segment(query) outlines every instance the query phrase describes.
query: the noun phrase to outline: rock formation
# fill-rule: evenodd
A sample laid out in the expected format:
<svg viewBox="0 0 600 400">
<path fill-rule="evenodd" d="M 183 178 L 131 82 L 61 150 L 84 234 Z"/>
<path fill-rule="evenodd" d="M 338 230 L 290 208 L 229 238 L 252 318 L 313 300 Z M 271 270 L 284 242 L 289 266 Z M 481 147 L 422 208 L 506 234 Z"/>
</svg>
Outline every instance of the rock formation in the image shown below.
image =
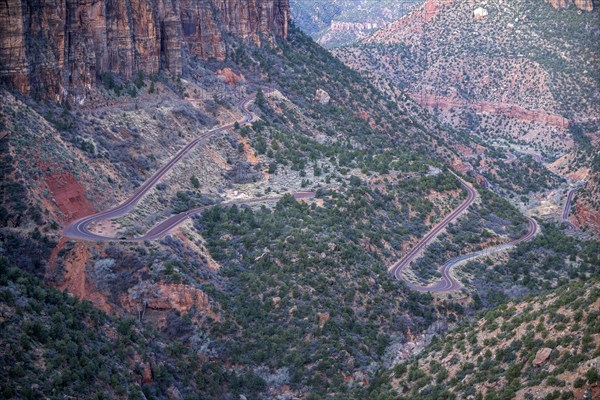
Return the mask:
<svg viewBox="0 0 600 400">
<path fill-rule="evenodd" d="M 324 90 L 319 88 L 319 90 L 318 88 L 315 95 L 315 99 L 321 104 L 323 104 L 325 105 L 329 103 L 331 98 L 330 97 L 329 93 Z"/>
<path fill-rule="evenodd" d="M 485 19 L 488 15 L 488 11 L 485 8 L 479 7 L 473 11 L 473 15 L 474 19 L 479 20 Z"/>
<path fill-rule="evenodd" d="M 436 109 L 445 110 L 467 108 L 474 110 L 478 114 L 498 114 L 511 117 L 521 121 L 534 121 L 545 125 L 564 128 L 568 127 L 569 121 L 565 118 L 559 115 L 550 113 L 543 110 L 535 109 L 528 109 L 518 105 L 507 103 L 495 103 L 481 100 L 469 102 L 458 98 L 437 96 L 429 93 L 410 93 L 411 98 L 420 105 L 429 109 Z"/>
<path fill-rule="evenodd" d="M 545 0 L 548 2 L 556 9 L 568 8 L 570 5 L 574 4 L 578 8 L 585 11 L 593 11 L 593 0 Z"/>
<path fill-rule="evenodd" d="M 532 363 L 535 366 L 539 366 L 545 363 L 548 359 L 551 354 L 552 350 L 551 348 L 544 347 L 539 350 L 536 354 L 535 358 Z"/>
<path fill-rule="evenodd" d="M 207 316 L 215 320 L 219 320 L 220 316 L 211 307 L 208 296 L 198 288 L 190 285 L 181 284 L 159 283 L 155 284 L 147 281 L 143 281 L 128 289 L 127 294 L 121 295 L 121 305 L 129 314 L 137 314 L 140 318 L 144 318 L 148 313 L 153 312 L 152 320 L 156 326 L 163 328 L 166 323 L 167 314 L 172 311 L 175 311 L 182 315 L 194 310 L 197 314 L 196 317 Z"/>
<path fill-rule="evenodd" d="M 261 36 L 287 38 L 289 11 L 289 0 L 51 0 L 8 0 L 0 3 L 0 78 L 22 92 L 42 98 L 60 101 L 70 94 L 76 99 L 82 99 L 103 72 L 114 72 L 131 78 L 139 71 L 152 75 L 162 69 L 174 74 L 182 74 L 182 57 L 185 52 L 203 59 L 213 58 L 223 60 L 226 55 L 225 35 L 230 35 L 261 45 Z"/>
</svg>

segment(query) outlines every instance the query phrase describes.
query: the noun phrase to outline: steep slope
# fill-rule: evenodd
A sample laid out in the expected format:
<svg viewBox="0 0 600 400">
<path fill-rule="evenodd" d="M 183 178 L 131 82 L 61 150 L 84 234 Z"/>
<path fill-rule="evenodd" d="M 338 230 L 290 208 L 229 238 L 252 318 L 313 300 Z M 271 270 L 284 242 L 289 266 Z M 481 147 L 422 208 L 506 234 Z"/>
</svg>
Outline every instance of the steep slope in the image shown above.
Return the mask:
<svg viewBox="0 0 600 400">
<path fill-rule="evenodd" d="M 475 131 L 483 124 L 488 130 L 487 134 L 495 136 L 509 134 L 532 143 L 538 136 L 540 147 L 555 148 L 568 145 L 557 140 L 569 139 L 564 130 L 569 122 L 597 124 L 598 85 L 595 66 L 599 60 L 595 44 L 598 38 L 598 11 L 578 12 L 572 9 L 557 10 L 542 1 L 501 3 L 492 1 L 478 8 L 467 1 L 432 2 L 426 3 L 414 12 L 363 40 L 361 46 L 338 50 L 336 54 L 350 65 L 389 77 L 410 93 L 415 100 L 444 116 L 452 123 Z M 499 118 L 510 126 L 503 129 L 495 129 L 484 120 Z M 517 132 L 525 126 L 527 135 Z M 554 137 L 540 129 L 554 131 Z M 534 123 L 530 127 L 522 123 Z M 569 32 L 560 36 L 558 32 Z"/>
<path fill-rule="evenodd" d="M 448 167 L 458 144 L 469 139 L 443 126 L 391 84 L 384 94 L 292 26 L 286 38 L 272 30 L 273 42 L 263 47 L 236 35 L 227 36 L 225 60 L 185 57 L 180 77 L 163 68 L 157 74 L 104 72 L 91 88 L 92 102 L 44 103 L 16 91 L 2 90 L 0 121 L 2 158 L 0 252 L 16 265 L 112 314 L 133 317 L 161 332 L 143 346 L 157 344 L 164 366 L 153 370 L 153 382 L 140 384 L 146 398 L 190 396 L 196 391 L 209 398 L 368 398 L 368 386 L 378 378 L 377 369 L 388 364 L 387 348 L 414 340 L 424 332 L 440 332 L 471 311 L 470 294 L 460 292 L 439 296 L 415 293 L 389 275 L 386 268 L 467 196 Z M 518 210 L 496 197 L 483 195 L 473 214 L 449 233 L 448 255 L 467 240 L 470 247 L 517 236 L 524 225 Z M 215 133 L 188 152 L 144 195 L 129 214 L 88 227 L 95 233 L 116 238 L 113 242 L 83 242 L 62 237 L 64 227 L 79 216 L 106 209 L 127 200 L 186 145 L 210 131 Z M 128 241 L 175 214 L 185 214 L 204 205 L 205 213 L 188 219 L 157 240 Z M 121 360 L 110 365 L 126 387 L 115 389 L 116 395 L 128 396 L 129 373 Z M 571 278 L 587 276 L 588 260 L 575 257 Z M 241 105 L 251 95 L 256 99 L 247 107 L 260 118 L 244 125 Z M 552 284 L 563 276 L 549 274 L 538 282 Z M 79 355 L 90 343 L 77 334 L 81 346 L 73 352 Z M 572 253 L 556 251 L 547 256 L 561 260 Z M 19 319 L 10 327 L 18 336 L 22 331 Z M 42 306 L 41 321 L 59 317 L 45 313 Z M 211 130 L 216 125 L 233 125 L 232 129 Z M 297 198 L 289 194 L 303 191 L 311 195 Z M 470 225 L 476 225 L 471 235 L 461 231 Z M 81 363 L 62 363 L 79 371 Z M 103 374 L 93 385 L 100 385 L 108 379 Z M 40 292 L 33 287 L 20 292 Z M 68 376 L 65 392 L 71 393 Z"/>
<path fill-rule="evenodd" d="M 379 380 L 379 387 L 373 388 L 373 398 L 385 398 L 392 393 L 398 393 L 402 399 L 460 399 L 464 398 L 487 399 L 513 398 L 518 399 L 593 399 L 600 395 L 600 378 L 598 367 L 600 352 L 600 334 L 598 328 L 598 316 L 600 308 L 600 284 L 597 279 L 590 282 L 563 287 L 549 293 L 520 302 L 509 303 L 480 315 L 474 322 L 461 324 L 443 339 L 434 343 L 412 361 L 395 366 L 392 373 Z"/>
<path fill-rule="evenodd" d="M 323 395 L 357 391 L 373 376 L 372 363 L 380 363 L 390 338 L 400 341 L 426 328 L 448 306 L 433 304 L 430 296 L 412 293 L 389 277 L 384 266 L 457 204 L 464 195 L 453 176 L 444 170 L 444 159 L 452 159 L 452 151 L 443 146 L 447 134 L 426 113 L 400 93 L 387 98 L 296 29 L 290 30 L 287 40 L 280 38 L 273 47 L 232 40 L 225 61 L 188 59 L 181 78 L 160 70 L 156 75 L 104 73 L 92 89 L 96 100 L 82 105 L 66 102 L 63 106 L 35 101 L 18 93 L 2 92 L 3 200 L 2 252 L 13 264 L 45 277 L 48 283 L 90 301 L 107 312 L 134 316 L 189 347 L 202 335 L 207 339 L 194 350 L 200 365 L 184 360 L 196 375 L 212 360 L 222 363 L 228 377 L 257 370 L 264 381 L 255 397 Z M 63 227 L 77 217 L 121 203 L 184 146 L 213 126 L 242 119 L 238 104 L 251 93 L 258 93 L 252 109 L 262 120 L 222 132 L 191 151 L 125 216 L 90 228 L 97 232 L 117 238 L 137 236 L 171 215 L 203 205 L 223 204 L 195 220 L 187 222 L 159 241 L 94 243 L 71 241 L 61 237 Z M 224 208 L 227 199 L 257 199 L 255 209 Z M 300 203 L 284 194 L 301 191 L 317 191 L 315 199 Z M 278 202 L 260 199 L 269 196 L 284 197 Z M 288 332 L 280 331 L 283 320 Z"/>
<path fill-rule="evenodd" d="M 36 277 L 8 265 L 5 259 L 0 256 L 0 326 L 3 332 L 0 353 L 0 394 L 4 399 L 17 398 L 88 397 L 118 399 L 170 399 L 197 396 L 207 399 L 239 399 L 241 395 L 255 397 L 266 384 L 264 379 L 249 371 L 228 372 L 222 363 L 201 358 L 198 351 L 204 344 L 202 334 L 197 333 L 193 344 L 166 337 L 132 319 L 111 317 L 96 309 L 87 302 L 82 302 L 70 295 L 46 286 Z M 179 329 L 191 331 L 190 321 Z"/>
</svg>

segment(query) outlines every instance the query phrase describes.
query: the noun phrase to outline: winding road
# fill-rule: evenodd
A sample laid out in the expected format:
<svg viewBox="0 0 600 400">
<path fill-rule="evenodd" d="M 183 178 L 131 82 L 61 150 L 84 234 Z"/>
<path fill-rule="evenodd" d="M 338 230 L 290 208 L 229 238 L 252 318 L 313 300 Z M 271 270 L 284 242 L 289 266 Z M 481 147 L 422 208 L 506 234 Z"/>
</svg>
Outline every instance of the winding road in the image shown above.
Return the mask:
<svg viewBox="0 0 600 400">
<path fill-rule="evenodd" d="M 411 288 L 417 290 L 423 289 L 427 290 L 427 288 L 411 284 L 404 279 L 402 273 L 419 254 L 419 252 L 429 245 L 448 224 L 458 218 L 477 198 L 478 194 L 471 184 L 454 174 L 459 180 L 462 187 L 467 190 L 467 198 L 455 209 L 449 214 L 422 238 L 406 255 L 389 267 L 388 271 L 398 280 L 404 280 L 407 285 Z M 448 273 L 448 277 L 443 277 L 442 282 L 444 287 L 448 286 L 447 291 L 459 289 L 460 285 Z M 429 291 L 444 291 L 433 287 Z"/>
<path fill-rule="evenodd" d="M 215 207 L 231 206 L 236 205 L 245 206 L 272 201 L 279 201 L 283 196 L 279 194 L 278 196 L 260 197 L 262 198 L 234 200 L 213 205 L 204 206 L 192 209 L 188 211 L 177 214 L 170 217 L 166 220 L 160 223 L 151 229 L 142 237 L 133 239 L 134 241 L 157 240 L 161 238 L 192 216 L 197 215 L 210 208 Z M 315 198 L 315 192 L 297 192 L 295 193 L 291 193 L 291 196 L 297 199 L 306 199 Z"/>
<path fill-rule="evenodd" d="M 505 160 L 504 159 L 504 163 L 508 163 L 507 164 L 515 162 L 517 159 L 516 155 L 512 154 L 514 153 L 507 152 L 506 155 L 507 156 Z"/>
<path fill-rule="evenodd" d="M 234 127 L 236 122 L 242 125 L 252 122 L 256 118 L 247 107 L 255 98 L 254 94 L 240 101 L 237 106 L 244 116 L 241 120 L 207 131 L 189 143 L 178 152 L 148 180 L 135 190 L 132 196 L 120 204 L 110 209 L 78 219 L 67 226 L 64 231 L 64 236 L 74 239 L 100 242 L 115 241 L 124 241 L 135 242 L 160 239 L 191 217 L 197 215 L 210 208 L 232 205 L 249 205 L 282 199 L 282 195 L 249 199 L 232 200 L 214 205 L 201 206 L 169 217 L 152 228 L 142 236 L 133 238 L 119 238 L 104 236 L 89 231 L 89 225 L 96 222 L 117 218 L 129 213 L 148 192 L 185 156 L 198 144 L 205 144 L 213 136 Z M 457 218 L 478 198 L 478 194 L 472 185 L 453 173 L 459 180 L 461 185 L 467 192 L 467 198 L 430 231 L 402 258 L 390 266 L 388 270 L 396 279 L 405 281 L 408 287 L 417 291 L 440 292 L 448 292 L 461 289 L 462 285 L 452 276 L 451 271 L 454 266 L 467 260 L 509 249 L 521 242 L 531 239 L 537 233 L 537 223 L 532 219 L 528 217 L 529 227 L 527 234 L 517 240 L 480 251 L 463 255 L 450 260 L 441 267 L 442 279 L 438 282 L 429 286 L 422 286 L 407 282 L 402 273 L 418 256 L 420 251 L 430 244 L 446 226 Z M 289 193 L 296 199 L 307 199 L 316 197 L 314 192 Z M 569 192 L 563 215 L 563 220 L 568 217 L 569 208 L 575 188 Z"/>
<path fill-rule="evenodd" d="M 135 191 L 131 197 L 115 207 L 74 221 L 66 227 L 63 234 L 72 239 L 95 241 L 135 241 L 156 240 L 163 237 L 188 218 L 198 214 L 213 206 L 205 206 L 196 208 L 183 213 L 174 215 L 150 229 L 147 233 L 140 237 L 127 239 L 102 236 L 89 231 L 89 225 L 96 222 L 112 219 L 128 214 L 137 204 L 162 178 L 166 173 L 195 147 L 199 144 L 204 144 L 215 135 L 234 127 L 234 122 L 205 132 L 182 148 L 173 158 L 156 172 L 152 177 L 139 187 Z M 248 104 L 254 100 L 255 94 L 245 98 L 238 103 L 237 107 L 244 115 L 242 119 L 236 122 L 243 125 L 254 121 L 255 117 L 248 109 Z M 275 196 L 261 198 L 236 200 L 219 204 L 220 205 L 249 205 L 261 202 L 279 199 L 283 196 Z M 291 193 L 296 199 L 312 198 L 315 194 L 311 192 Z"/>
<path fill-rule="evenodd" d="M 520 238 L 500 245 L 456 257 L 443 264 L 440 270 L 442 277 L 440 281 L 428 286 L 417 285 L 406 280 L 402 273 L 418 256 L 419 252 L 429 245 L 442 230 L 451 222 L 457 218 L 474 202 L 478 195 L 474 188 L 468 183 L 456 175 L 462 186 L 467 190 L 468 194 L 467 198 L 454 210 L 439 223 L 426 235 L 402 258 L 393 264 L 388 270 L 396 279 L 401 280 L 412 290 L 423 292 L 434 292 L 438 293 L 455 291 L 459 290 L 463 287 L 452 274 L 453 267 L 468 260 L 511 249 L 520 243 L 530 240 L 536 235 L 538 228 L 537 222 L 528 216 L 528 230 L 526 234 Z"/>
<path fill-rule="evenodd" d="M 526 234 L 520 238 L 503 244 L 488 248 L 475 252 L 462 255 L 454 258 L 448 261 L 441 267 L 442 279 L 438 282 L 429 286 L 421 286 L 406 282 L 407 286 L 414 290 L 424 292 L 447 292 L 459 290 L 462 286 L 451 273 L 452 269 L 456 266 L 466 261 L 511 249 L 520 243 L 527 241 L 533 238 L 537 232 L 538 226 L 534 219 L 527 217 L 528 223 L 528 230 Z"/>
</svg>

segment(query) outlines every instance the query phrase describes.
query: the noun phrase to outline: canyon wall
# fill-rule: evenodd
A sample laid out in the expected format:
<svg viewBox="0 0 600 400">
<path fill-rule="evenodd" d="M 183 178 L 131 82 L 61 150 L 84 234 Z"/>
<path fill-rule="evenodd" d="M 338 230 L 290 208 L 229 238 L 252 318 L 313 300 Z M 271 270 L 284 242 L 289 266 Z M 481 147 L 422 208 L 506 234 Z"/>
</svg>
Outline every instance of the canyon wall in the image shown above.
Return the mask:
<svg viewBox="0 0 600 400">
<path fill-rule="evenodd" d="M 230 35 L 260 45 L 261 37 L 287 37 L 290 10 L 288 0 L 7 0 L 0 3 L 0 79 L 24 93 L 59 102 L 70 94 L 77 98 L 84 97 L 102 72 L 112 72 L 131 77 L 139 71 L 152 75 L 162 69 L 174 74 L 181 74 L 183 69 L 182 60 L 185 51 L 202 59 L 224 59 L 226 55 L 226 36 Z"/>
</svg>

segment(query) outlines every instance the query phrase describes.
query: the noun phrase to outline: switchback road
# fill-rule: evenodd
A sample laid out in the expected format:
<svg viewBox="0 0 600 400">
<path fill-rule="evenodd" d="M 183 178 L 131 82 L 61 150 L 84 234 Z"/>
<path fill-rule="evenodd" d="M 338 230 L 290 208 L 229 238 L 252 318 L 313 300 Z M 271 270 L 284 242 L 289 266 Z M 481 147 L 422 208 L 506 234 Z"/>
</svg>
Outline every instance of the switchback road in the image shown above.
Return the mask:
<svg viewBox="0 0 600 400">
<path fill-rule="evenodd" d="M 537 232 L 538 226 L 534 219 L 528 217 L 528 230 L 526 234 L 520 238 L 513 241 L 489 248 L 484 249 L 476 252 L 465 254 L 454 258 L 448 261 L 441 267 L 442 279 L 438 282 L 429 286 L 422 286 L 413 284 L 405 281 L 408 287 L 414 290 L 422 292 L 447 292 L 459 290 L 462 286 L 453 276 L 451 272 L 454 267 L 466 261 L 489 255 L 503 251 L 510 250 L 520 243 L 527 241 L 533 238 Z"/>
<path fill-rule="evenodd" d="M 199 207 L 179 214 L 174 215 L 149 230 L 144 236 L 133 239 L 134 241 L 154 240 L 160 239 L 177 227 L 187 219 L 195 215 L 197 215 L 210 208 L 214 207 L 231 206 L 235 205 L 246 206 L 273 201 L 279 201 L 283 196 L 271 196 L 259 198 L 235 200 L 212 205 Z M 314 192 L 298 192 L 290 194 L 297 199 L 307 199 L 314 198 L 315 194 Z"/>
<path fill-rule="evenodd" d="M 416 259 L 420 251 L 427 247 L 448 224 L 458 218 L 477 198 L 478 194 L 471 184 L 465 181 L 461 178 L 455 175 L 459 180 L 461 185 L 467 192 L 467 198 L 455 209 L 449 214 L 421 239 L 404 257 L 394 263 L 388 270 L 397 280 L 405 280 L 402 274 L 403 270 L 407 268 L 414 259 Z M 443 286 L 456 287 L 461 287 L 449 276 L 442 280 L 448 283 Z M 418 287 L 406 282 L 412 289 Z M 430 291 L 441 291 L 434 288 Z"/>
<path fill-rule="evenodd" d="M 448 224 L 454 220 L 472 204 L 477 197 L 477 193 L 471 185 L 457 176 L 462 186 L 467 190 L 468 194 L 467 199 L 462 202 L 459 206 L 439 223 L 424 237 L 402 258 L 396 262 L 389 268 L 389 272 L 393 274 L 396 279 L 404 281 L 407 286 L 415 291 L 426 292 L 449 292 L 461 289 L 462 285 L 452 276 L 451 272 L 453 267 L 465 261 L 507 250 L 513 248 L 518 244 L 529 240 L 533 238 L 537 232 L 538 226 L 536 222 L 532 218 L 528 217 L 528 230 L 526 234 L 520 238 L 510 242 L 475 252 L 459 256 L 448 261 L 441 267 L 442 278 L 438 282 L 428 286 L 422 286 L 408 282 L 402 273 L 418 255 L 420 251 L 430 244 L 435 238 Z"/>
<path fill-rule="evenodd" d="M 152 177 L 139 187 L 135 191 L 131 197 L 115 207 L 80 219 L 73 222 L 64 229 L 64 236 L 74 239 L 96 241 L 132 241 L 155 240 L 161 238 L 188 218 L 201 212 L 211 206 L 201 207 L 171 217 L 154 227 L 142 237 L 130 239 L 123 239 L 101 236 L 90 231 L 88 227 L 91 223 L 116 218 L 128 214 L 147 193 L 161 180 L 163 176 L 198 144 L 205 144 L 209 139 L 218 134 L 234 127 L 234 122 L 205 132 L 182 148 L 175 156 L 155 173 Z M 245 98 L 238 103 L 237 108 L 243 113 L 243 118 L 236 122 L 242 125 L 251 122 L 256 118 L 248 108 L 249 103 L 255 99 L 254 94 Z M 280 197 L 233 201 L 225 204 L 236 204 L 240 205 L 279 199 Z M 314 193 L 307 192 L 291 194 L 297 198 L 305 198 L 314 197 Z"/>
</svg>

